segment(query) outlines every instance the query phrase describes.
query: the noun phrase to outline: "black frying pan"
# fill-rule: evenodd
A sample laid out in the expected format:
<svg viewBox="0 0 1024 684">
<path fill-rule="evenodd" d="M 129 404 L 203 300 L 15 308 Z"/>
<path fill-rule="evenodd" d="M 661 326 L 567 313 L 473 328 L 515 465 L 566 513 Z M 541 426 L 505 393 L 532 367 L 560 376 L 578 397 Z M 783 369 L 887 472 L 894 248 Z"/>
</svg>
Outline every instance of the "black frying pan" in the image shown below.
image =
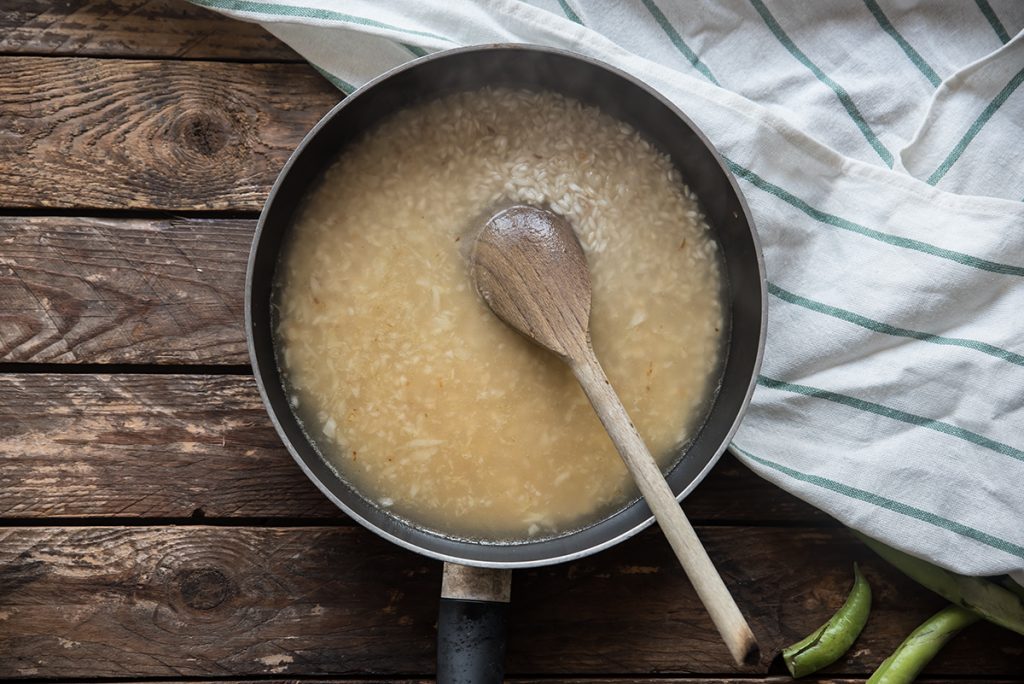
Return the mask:
<svg viewBox="0 0 1024 684">
<path fill-rule="evenodd" d="M 278 177 L 260 217 L 249 260 L 246 284 L 245 321 L 251 360 L 263 400 L 280 437 L 304 472 L 339 508 L 366 527 L 400 546 L 446 562 L 445 583 L 438 629 L 438 681 L 500 682 L 504 647 L 504 610 L 507 597 L 507 570 L 569 561 L 602 550 L 634 535 L 654 522 L 648 507 L 640 499 L 590 526 L 552 538 L 514 543 L 493 543 L 451 538 L 409 523 L 359 494 L 328 465 L 306 435 L 289 404 L 275 356 L 271 307 L 275 269 L 298 206 L 324 170 L 350 145 L 387 116 L 406 106 L 450 92 L 497 86 L 554 91 L 592 105 L 629 124 L 669 156 L 699 198 L 723 254 L 730 314 L 728 344 L 717 394 L 696 437 L 682 450 L 666 478 L 680 500 L 705 476 L 727 446 L 750 399 L 762 357 L 766 319 L 766 300 L 762 258 L 749 213 L 733 177 L 708 141 L 685 115 L 641 82 L 609 66 L 569 52 L 523 45 L 497 45 L 453 50 L 422 58 L 375 79 L 332 109 L 301 142 Z M 506 572 L 474 571 L 470 567 L 495 569 Z"/>
</svg>

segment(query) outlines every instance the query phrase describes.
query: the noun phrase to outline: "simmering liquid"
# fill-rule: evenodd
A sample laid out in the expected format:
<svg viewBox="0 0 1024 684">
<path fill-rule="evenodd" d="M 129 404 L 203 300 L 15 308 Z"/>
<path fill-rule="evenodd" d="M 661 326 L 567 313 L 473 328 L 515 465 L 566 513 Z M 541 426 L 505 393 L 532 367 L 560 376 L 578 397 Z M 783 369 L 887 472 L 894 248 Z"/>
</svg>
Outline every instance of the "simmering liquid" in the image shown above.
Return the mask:
<svg viewBox="0 0 1024 684">
<path fill-rule="evenodd" d="M 725 326 L 718 250 L 696 200 L 667 159 L 626 124 L 556 94 L 490 89 L 453 95 L 399 112 L 344 152 L 309 195 L 293 227 L 278 270 L 275 299 L 278 355 L 294 410 L 324 458 L 367 499 L 420 526 L 458 537 L 498 540 L 546 537 L 583 526 L 626 504 L 636 493 L 627 472 L 574 377 L 558 359 L 515 333 L 489 311 L 473 289 L 463 245 L 497 209 L 515 203 L 542 205 L 566 217 L 577 232 L 589 261 L 593 290 L 591 329 L 595 350 L 643 438 L 664 467 L 700 425 L 716 382 Z"/>
</svg>

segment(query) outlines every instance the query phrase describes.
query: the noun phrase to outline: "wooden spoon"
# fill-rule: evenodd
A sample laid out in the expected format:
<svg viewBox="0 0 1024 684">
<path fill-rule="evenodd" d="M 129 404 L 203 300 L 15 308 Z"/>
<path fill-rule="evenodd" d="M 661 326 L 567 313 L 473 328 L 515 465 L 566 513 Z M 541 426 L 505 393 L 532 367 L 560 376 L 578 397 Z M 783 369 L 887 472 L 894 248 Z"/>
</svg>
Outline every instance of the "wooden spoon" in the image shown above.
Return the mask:
<svg viewBox="0 0 1024 684">
<path fill-rule="evenodd" d="M 589 328 L 592 285 L 584 252 L 571 226 L 555 213 L 529 206 L 513 206 L 492 217 L 478 234 L 469 256 L 471 272 L 477 291 L 496 315 L 527 337 L 558 355 L 568 364 L 589 399 L 729 649 L 738 664 L 757 662 L 759 651 L 754 636 L 679 505 L 663 475 L 610 384 L 592 349 Z"/>
</svg>

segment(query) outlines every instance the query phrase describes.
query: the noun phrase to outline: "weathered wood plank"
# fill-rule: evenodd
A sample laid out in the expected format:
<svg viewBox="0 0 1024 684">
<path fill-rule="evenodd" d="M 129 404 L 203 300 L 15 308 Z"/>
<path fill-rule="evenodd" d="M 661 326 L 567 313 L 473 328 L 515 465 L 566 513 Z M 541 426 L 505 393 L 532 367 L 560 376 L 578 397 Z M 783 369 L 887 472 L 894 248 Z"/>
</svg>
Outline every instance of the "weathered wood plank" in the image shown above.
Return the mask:
<svg viewBox="0 0 1024 684">
<path fill-rule="evenodd" d="M 273 179 L 304 133 L 340 98 L 340 93 L 306 64 L 252 64 L 168 61 L 134 61 L 81 58 L 6 57 L 0 82 L 0 176 L 0 206 L 183 210 L 194 209 L 260 210 Z"/>
<path fill-rule="evenodd" d="M 260 674 L 427 674 L 432 671 L 439 564 L 399 550 L 360 528 L 9 528 L 0 531 L 0 676 L 65 677 L 227 677 Z M 664 542 L 653 531 L 601 555 L 570 564 L 515 573 L 508 661 L 510 675 L 733 673 L 734 667 Z M 844 531 L 722 527 L 698 529 L 768 654 L 816 626 L 841 603 L 851 581 L 851 563 L 858 559 L 875 588 L 876 602 L 869 625 L 852 650 L 830 673 L 864 676 L 917 624 L 943 603 L 889 568 Z M 977 625 L 953 641 L 926 670 L 929 675 L 1018 677 L 1024 645 L 1019 636 L 988 625 Z M 764 673 L 767 662 L 744 672 Z"/>
<path fill-rule="evenodd" d="M 253 378 L 245 376 L 0 374 L 0 518 L 109 517 L 187 518 L 197 511 L 210 518 L 239 517 L 340 518 L 340 513 L 307 480 L 279 442 L 262 405 Z M 687 501 L 686 510 L 695 520 L 822 521 L 824 515 L 755 476 L 729 456 Z"/>
<path fill-rule="evenodd" d="M 1 374 L 0 387 L 0 516 L 9 517 L 87 516 L 190 517 L 195 511 L 208 516 L 340 517 L 340 513 L 306 480 L 279 442 L 260 401 L 253 378 L 245 376 L 83 375 Z"/>
<path fill-rule="evenodd" d="M 233 20 L 180 0 L 67 0 L 57 3 L 46 0 L 8 0 L 0 11 L 0 54 L 44 54 L 58 56 L 156 57 L 188 59 L 302 60 L 295 52 L 257 25 Z"/>
<path fill-rule="evenodd" d="M 53 217 L 0 217 L 0 360 L 12 362 L 103 363 L 168 363 L 247 364 L 242 311 L 246 262 L 255 220 L 119 220 Z"/>
</svg>

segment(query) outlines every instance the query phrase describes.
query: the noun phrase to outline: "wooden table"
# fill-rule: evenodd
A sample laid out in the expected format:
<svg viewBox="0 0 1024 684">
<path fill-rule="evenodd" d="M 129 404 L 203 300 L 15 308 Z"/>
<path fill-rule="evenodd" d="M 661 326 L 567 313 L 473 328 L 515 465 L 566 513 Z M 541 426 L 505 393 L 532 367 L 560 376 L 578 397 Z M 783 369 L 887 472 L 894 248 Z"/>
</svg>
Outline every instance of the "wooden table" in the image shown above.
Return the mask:
<svg viewBox="0 0 1024 684">
<path fill-rule="evenodd" d="M 244 268 L 255 221 L 271 183 L 293 146 L 341 95 L 292 52 L 259 29 L 171 0 L 7 0 L 0 11 L 0 490 L 0 677 L 121 681 L 140 680 L 223 680 L 307 676 L 346 680 L 416 680 L 432 676 L 440 564 L 397 549 L 346 519 L 312 487 L 279 443 L 257 396 L 249 368 L 241 320 Z M 577 563 L 515 573 L 507 671 L 513 679 L 598 681 L 790 681 L 771 654 L 816 626 L 841 604 L 858 560 L 875 587 L 876 606 L 862 639 L 826 676 L 863 680 L 912 628 L 944 603 L 883 564 L 834 521 L 762 481 L 727 457 L 685 505 L 770 657 L 759 666 L 737 671 L 661 537 L 655 531 Z M 936 681 L 1020 681 L 1024 676 L 1024 639 L 983 623 L 960 635 L 926 671 Z"/>
</svg>

